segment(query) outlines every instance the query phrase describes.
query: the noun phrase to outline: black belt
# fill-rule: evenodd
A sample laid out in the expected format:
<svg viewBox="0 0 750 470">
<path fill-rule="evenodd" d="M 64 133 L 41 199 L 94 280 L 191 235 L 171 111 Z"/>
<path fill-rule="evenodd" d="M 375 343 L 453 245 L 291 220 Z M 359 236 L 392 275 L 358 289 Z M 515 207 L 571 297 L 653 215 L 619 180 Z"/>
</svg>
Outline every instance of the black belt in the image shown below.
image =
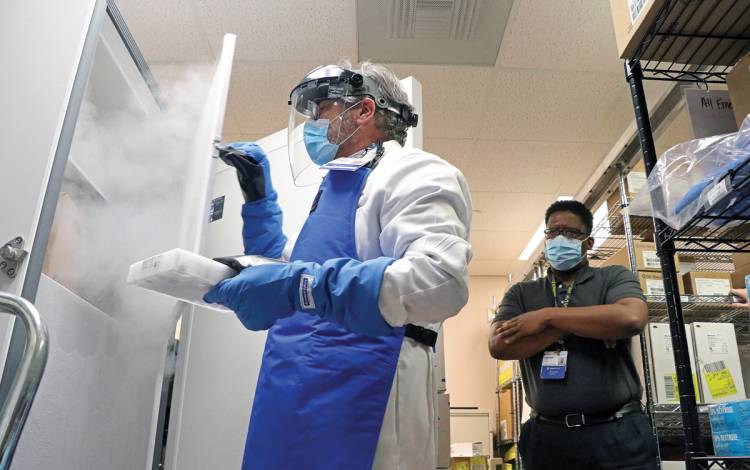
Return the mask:
<svg viewBox="0 0 750 470">
<path fill-rule="evenodd" d="M 436 344 L 438 336 L 438 333 L 429 329 L 412 324 L 407 324 L 405 327 L 405 336 L 414 340 L 420 343 L 433 348 Z"/>
<path fill-rule="evenodd" d="M 577 413 L 568 414 L 563 416 L 544 416 L 532 410 L 531 414 L 531 418 L 538 421 L 571 428 L 581 427 L 609 422 L 616 421 L 627 415 L 638 413 L 642 413 L 642 407 L 639 401 L 634 401 L 628 403 L 616 411 L 612 413 L 589 414 Z"/>
</svg>

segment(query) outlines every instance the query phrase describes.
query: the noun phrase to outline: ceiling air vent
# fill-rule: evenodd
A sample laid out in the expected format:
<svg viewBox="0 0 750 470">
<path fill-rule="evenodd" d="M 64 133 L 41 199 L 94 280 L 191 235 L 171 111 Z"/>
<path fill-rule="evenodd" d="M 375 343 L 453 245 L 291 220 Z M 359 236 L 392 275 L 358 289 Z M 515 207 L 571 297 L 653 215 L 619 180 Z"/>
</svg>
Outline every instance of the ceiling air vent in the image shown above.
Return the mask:
<svg viewBox="0 0 750 470">
<path fill-rule="evenodd" d="M 513 2 L 509 0 L 357 0 L 358 47 L 359 59 L 391 63 L 408 63 L 454 65 L 479 65 L 494 66 Z"/>
<path fill-rule="evenodd" d="M 471 39 L 476 28 L 482 0 L 392 0 L 393 11 L 390 20 L 391 39 L 433 39 L 464 40 Z"/>
</svg>

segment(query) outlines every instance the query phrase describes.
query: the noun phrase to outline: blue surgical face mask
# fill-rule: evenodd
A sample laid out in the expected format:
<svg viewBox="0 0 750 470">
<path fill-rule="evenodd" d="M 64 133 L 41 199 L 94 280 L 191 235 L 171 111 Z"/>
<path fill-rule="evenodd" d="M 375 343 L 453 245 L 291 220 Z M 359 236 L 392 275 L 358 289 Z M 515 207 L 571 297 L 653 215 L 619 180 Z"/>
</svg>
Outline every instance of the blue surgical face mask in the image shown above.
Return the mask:
<svg viewBox="0 0 750 470">
<path fill-rule="evenodd" d="M 330 162 L 335 158 L 341 144 L 350 139 L 361 128 L 358 127 L 348 136 L 337 144 L 331 143 L 328 137 L 330 125 L 332 121 L 327 119 L 316 119 L 316 120 L 305 122 L 303 134 L 304 141 L 307 152 L 313 162 L 318 166 L 322 166 Z M 333 120 L 342 120 L 345 113 L 359 105 L 359 103 L 354 103 L 345 109 L 337 116 Z"/>
<path fill-rule="evenodd" d="M 583 259 L 582 240 L 572 239 L 560 235 L 553 239 L 546 241 L 545 252 L 545 257 L 555 271 L 568 271 L 576 267 Z"/>
<path fill-rule="evenodd" d="M 329 141 L 328 136 L 328 132 L 330 125 L 330 120 L 326 119 L 317 119 L 319 120 L 305 122 L 304 127 L 304 141 L 307 152 L 314 163 L 319 166 L 325 165 L 334 159 L 339 148 L 339 144 L 334 144 Z"/>
</svg>

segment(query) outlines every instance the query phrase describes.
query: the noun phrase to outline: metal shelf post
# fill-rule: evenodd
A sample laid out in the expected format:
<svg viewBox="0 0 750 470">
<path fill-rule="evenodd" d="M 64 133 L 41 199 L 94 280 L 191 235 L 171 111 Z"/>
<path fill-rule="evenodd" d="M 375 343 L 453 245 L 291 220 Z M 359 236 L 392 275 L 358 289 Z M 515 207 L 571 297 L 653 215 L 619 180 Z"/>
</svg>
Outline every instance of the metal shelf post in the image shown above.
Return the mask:
<svg viewBox="0 0 750 470">
<path fill-rule="evenodd" d="M 637 277 L 637 263 L 634 246 L 634 240 L 628 208 L 629 204 L 626 188 L 625 174 L 625 170 L 622 165 L 618 165 L 619 181 L 620 205 L 627 250 L 631 270 Z M 646 406 L 651 424 L 654 439 L 658 440 L 658 436 L 656 419 L 654 414 L 653 385 L 651 379 L 651 371 L 650 360 L 646 338 L 644 331 L 639 334 L 639 342 L 641 350 L 646 399 Z M 657 445 L 657 466 L 661 469 L 661 459 L 660 452 Z"/>
<path fill-rule="evenodd" d="M 676 252 L 674 242 L 655 236 L 655 242 L 664 279 L 665 294 L 669 315 L 669 320 L 678 384 L 681 412 L 685 435 L 685 445 L 686 461 L 690 462 L 692 458 L 705 455 L 701 438 L 695 392 L 693 388 L 692 373 L 681 305 L 674 256 Z M 643 84 L 643 73 L 639 60 L 625 61 L 625 71 L 632 97 L 637 128 L 647 175 L 653 170 L 657 159 Z M 655 233 L 659 234 L 664 231 L 665 223 L 658 219 L 654 219 Z"/>
</svg>

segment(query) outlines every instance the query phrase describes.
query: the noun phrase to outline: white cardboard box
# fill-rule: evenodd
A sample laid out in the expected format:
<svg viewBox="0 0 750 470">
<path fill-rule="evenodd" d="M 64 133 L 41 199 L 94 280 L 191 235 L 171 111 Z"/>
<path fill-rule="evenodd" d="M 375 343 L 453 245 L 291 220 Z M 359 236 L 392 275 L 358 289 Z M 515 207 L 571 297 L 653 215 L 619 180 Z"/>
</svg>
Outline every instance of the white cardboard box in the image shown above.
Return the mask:
<svg viewBox="0 0 750 470">
<path fill-rule="evenodd" d="M 734 325 L 730 323 L 712 323 L 696 322 L 691 325 L 695 347 L 697 368 L 699 372 L 704 403 L 719 403 L 746 399 L 746 395 L 739 356 Z"/>
<path fill-rule="evenodd" d="M 233 277 L 237 272 L 231 268 L 221 263 L 194 253 L 180 249 L 173 249 L 138 262 L 131 265 L 127 280 L 127 284 L 134 285 L 198 305 L 209 307 L 213 309 L 227 311 L 226 307 L 216 304 L 207 304 L 203 302 L 202 298 L 214 285 L 227 278 Z"/>
<path fill-rule="evenodd" d="M 483 452 L 483 442 L 460 442 L 451 444 L 451 457 L 469 457 L 480 456 L 484 455 Z"/>
<path fill-rule="evenodd" d="M 676 379 L 676 372 L 669 323 L 649 323 L 648 328 L 648 339 L 652 368 L 652 382 L 655 387 L 655 402 L 659 404 L 672 404 L 679 403 L 679 398 Z M 700 385 L 695 364 L 695 358 L 693 338 L 688 324 L 685 329 L 693 373 L 693 378 L 697 401 L 702 403 Z"/>
</svg>

